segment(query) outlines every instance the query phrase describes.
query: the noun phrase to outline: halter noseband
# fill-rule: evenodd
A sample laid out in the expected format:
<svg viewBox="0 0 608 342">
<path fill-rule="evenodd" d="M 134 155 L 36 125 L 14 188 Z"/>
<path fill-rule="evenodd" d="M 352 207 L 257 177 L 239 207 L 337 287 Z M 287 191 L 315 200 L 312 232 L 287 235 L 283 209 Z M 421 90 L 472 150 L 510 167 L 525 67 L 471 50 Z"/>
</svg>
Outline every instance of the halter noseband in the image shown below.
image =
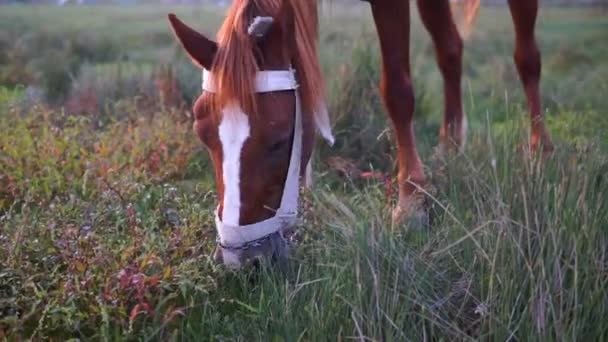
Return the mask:
<svg viewBox="0 0 608 342">
<path fill-rule="evenodd" d="M 288 171 L 280 204 L 274 216 L 263 221 L 247 225 L 232 225 L 226 224 L 219 218 L 219 205 L 215 212 L 215 218 L 219 241 L 221 247 L 235 249 L 242 248 L 252 242 L 260 240 L 295 224 L 297 219 L 300 171 L 301 165 L 303 126 L 302 128 L 302 109 L 294 70 L 290 68 L 289 70 L 271 71 L 259 71 L 256 75 L 255 85 L 257 93 L 294 90 L 296 99 L 295 122 L 293 141 Z M 213 93 L 218 91 L 212 74 L 204 69 L 202 86 L 203 90 Z"/>
</svg>

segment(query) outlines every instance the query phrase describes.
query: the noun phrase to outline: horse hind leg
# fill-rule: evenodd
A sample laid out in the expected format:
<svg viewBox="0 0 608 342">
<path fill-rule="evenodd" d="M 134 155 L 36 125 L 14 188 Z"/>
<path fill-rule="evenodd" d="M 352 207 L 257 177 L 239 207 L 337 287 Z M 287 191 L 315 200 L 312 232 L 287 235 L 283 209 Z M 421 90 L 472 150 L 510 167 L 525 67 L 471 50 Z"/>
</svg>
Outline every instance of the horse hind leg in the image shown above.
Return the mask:
<svg viewBox="0 0 608 342">
<path fill-rule="evenodd" d="M 515 29 L 515 42 L 514 61 L 518 71 L 520 79 L 523 85 L 529 108 L 531 123 L 531 127 L 530 146 L 533 152 L 542 146 L 544 152 L 549 152 L 553 150 L 553 144 L 550 135 L 544 125 L 542 111 L 539 85 L 541 74 L 541 56 L 535 38 L 535 27 L 538 9 L 538 0 L 509 0 L 509 5 Z"/>
<path fill-rule="evenodd" d="M 431 35 L 435 48 L 436 59 L 443 78 L 444 88 L 444 117 L 440 132 L 440 150 L 444 150 L 450 147 L 460 148 L 464 145 L 466 137 L 466 117 L 463 110 L 461 88 L 463 43 L 452 17 L 449 1 L 445 0 L 436 1 L 418 0 L 417 4 L 422 21 L 426 29 Z"/>
<path fill-rule="evenodd" d="M 380 87 L 385 106 L 392 122 L 396 138 L 399 167 L 398 179 L 399 183 L 399 200 L 397 206 L 393 211 L 393 223 L 401 223 L 406 219 L 412 223 L 425 223 L 426 214 L 422 209 L 422 196 L 418 189 L 426 183 L 422 164 L 418 155 L 416 147 L 413 126 L 414 102 L 414 95 L 410 76 L 409 57 L 409 32 L 410 28 L 409 1 L 397 0 L 371 1 L 372 12 L 378 33 L 382 55 L 382 75 Z"/>
</svg>

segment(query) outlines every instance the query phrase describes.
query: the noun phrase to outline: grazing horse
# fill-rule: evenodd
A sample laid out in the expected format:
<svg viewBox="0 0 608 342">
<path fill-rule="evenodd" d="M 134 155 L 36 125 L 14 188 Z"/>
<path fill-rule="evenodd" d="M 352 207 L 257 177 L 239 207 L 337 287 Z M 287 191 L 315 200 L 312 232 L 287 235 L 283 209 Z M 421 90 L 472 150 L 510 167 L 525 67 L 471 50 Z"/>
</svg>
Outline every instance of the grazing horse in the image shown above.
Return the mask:
<svg viewBox="0 0 608 342">
<path fill-rule="evenodd" d="M 215 42 L 198 33 L 170 14 L 169 19 L 175 35 L 195 64 L 203 69 L 203 92 L 194 105 L 194 130 L 209 151 L 214 165 L 219 196 L 216 218 L 218 233 L 217 260 L 229 266 L 238 267 L 247 261 L 262 256 L 280 259 L 285 256 L 286 247 L 281 231 L 293 225 L 296 219 L 300 178 L 308 179 L 315 127 L 327 141 L 333 142 L 323 95 L 324 89 L 317 55 L 318 19 L 316 0 L 234 0 Z M 410 0 L 368 0 L 380 40 L 382 63 L 381 93 L 392 122 L 397 143 L 399 198 L 392 217 L 396 221 L 420 211 L 420 188 L 425 186 L 426 178 L 416 148 L 413 127 L 414 97 L 411 80 L 409 56 Z M 459 147 L 464 143 L 466 120 L 462 105 L 461 84 L 463 43 L 452 17 L 449 0 L 417 0 L 420 16 L 434 43 L 437 60 L 443 78 L 445 102 L 443 123 L 440 130 L 440 143 L 444 148 Z M 527 97 L 531 119 L 530 148 L 552 149 L 551 139 L 543 124 L 539 90 L 541 63 L 534 32 L 539 0 L 509 0 L 516 36 L 514 59 Z M 470 2 L 466 8 L 477 10 L 480 0 L 464 0 Z"/>
</svg>

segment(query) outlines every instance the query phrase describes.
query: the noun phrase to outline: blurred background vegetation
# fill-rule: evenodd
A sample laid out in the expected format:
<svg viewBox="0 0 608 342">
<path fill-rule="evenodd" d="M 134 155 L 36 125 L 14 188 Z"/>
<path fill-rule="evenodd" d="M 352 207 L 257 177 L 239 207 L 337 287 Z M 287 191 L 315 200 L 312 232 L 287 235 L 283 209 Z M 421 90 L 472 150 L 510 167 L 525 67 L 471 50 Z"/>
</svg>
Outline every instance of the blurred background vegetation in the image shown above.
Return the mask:
<svg viewBox="0 0 608 342">
<path fill-rule="evenodd" d="M 378 95 L 379 49 L 369 9 L 364 4 L 338 1 L 322 4 L 320 51 L 337 142 L 332 149 L 320 143 L 315 157 L 318 181 L 314 193 L 308 194 L 301 229 L 301 246 L 296 252 L 296 275 L 287 279 L 268 269 L 254 283 L 245 275 L 226 272 L 208 260 L 214 244 L 213 211 L 215 204 L 213 176 L 205 150 L 191 131 L 191 104 L 200 92 L 200 71 L 193 67 L 171 34 L 165 14 L 172 12 L 211 38 L 223 20 L 224 5 L 178 6 L 170 3 L 129 6 L 0 5 L 0 339 L 17 340 L 30 337 L 41 339 L 241 339 L 317 340 L 366 336 L 380 340 L 437 338 L 452 339 L 607 339 L 608 328 L 602 320 L 608 313 L 608 179 L 608 101 L 608 22 L 604 3 L 574 8 L 542 7 L 537 31 L 543 55 L 542 93 L 544 113 L 558 150 L 545 164 L 525 158 L 521 152 L 527 138 L 528 119 L 524 96 L 512 61 L 512 27 L 508 10 L 501 6 L 483 6 L 472 36 L 465 44 L 463 89 L 470 127 L 469 144 L 463 155 L 451 157 L 448 164 L 431 159 L 442 115 L 442 81 L 434 61 L 432 44 L 413 9 L 411 60 L 416 97 L 416 131 L 421 152 L 434 186 L 431 229 L 412 232 L 405 227 L 391 227 L 387 212 L 395 198 L 385 198 L 386 183 L 358 179 L 360 171 L 375 170 L 390 176 L 396 169 L 391 132 Z"/>
</svg>

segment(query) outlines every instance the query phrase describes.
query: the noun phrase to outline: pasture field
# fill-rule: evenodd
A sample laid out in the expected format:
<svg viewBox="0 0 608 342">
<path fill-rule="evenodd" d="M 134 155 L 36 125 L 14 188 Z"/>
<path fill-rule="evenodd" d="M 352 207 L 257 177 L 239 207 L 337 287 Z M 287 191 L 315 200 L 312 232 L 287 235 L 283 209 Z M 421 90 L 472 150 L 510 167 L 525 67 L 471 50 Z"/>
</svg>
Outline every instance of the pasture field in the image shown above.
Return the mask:
<svg viewBox="0 0 608 342">
<path fill-rule="evenodd" d="M 464 95 L 469 121 L 469 141 L 463 153 L 442 158 L 433 157 L 442 111 L 442 86 L 428 35 L 424 32 L 414 10 L 411 56 L 416 96 L 416 128 L 420 153 L 428 169 L 430 226 L 424 229 L 390 225 L 390 208 L 395 200 L 382 181 L 359 179 L 360 170 L 394 174 L 396 167 L 392 137 L 378 94 L 379 52 L 369 10 L 363 5 L 347 7 L 323 4 L 321 51 L 337 142 L 332 148 L 319 141 L 315 155 L 315 187 L 306 193 L 288 273 L 265 267 L 255 272 L 232 272 L 213 264 L 215 188 L 209 158 L 191 130 L 190 104 L 200 90 L 200 75 L 173 40 L 165 15 L 173 11 L 202 32 L 212 35 L 221 21 L 223 9 L 211 7 L 50 7 L 0 6 L 0 340 L 211 340 L 314 341 L 355 339 L 380 341 L 431 340 L 571 340 L 608 341 L 608 34 L 608 17 L 589 9 L 542 8 L 538 32 L 543 58 L 543 103 L 547 122 L 556 144 L 556 152 L 544 160 L 525 154 L 528 120 L 521 87 L 511 59 L 513 34 L 506 8 L 482 8 L 475 30 L 465 45 Z"/>
</svg>

